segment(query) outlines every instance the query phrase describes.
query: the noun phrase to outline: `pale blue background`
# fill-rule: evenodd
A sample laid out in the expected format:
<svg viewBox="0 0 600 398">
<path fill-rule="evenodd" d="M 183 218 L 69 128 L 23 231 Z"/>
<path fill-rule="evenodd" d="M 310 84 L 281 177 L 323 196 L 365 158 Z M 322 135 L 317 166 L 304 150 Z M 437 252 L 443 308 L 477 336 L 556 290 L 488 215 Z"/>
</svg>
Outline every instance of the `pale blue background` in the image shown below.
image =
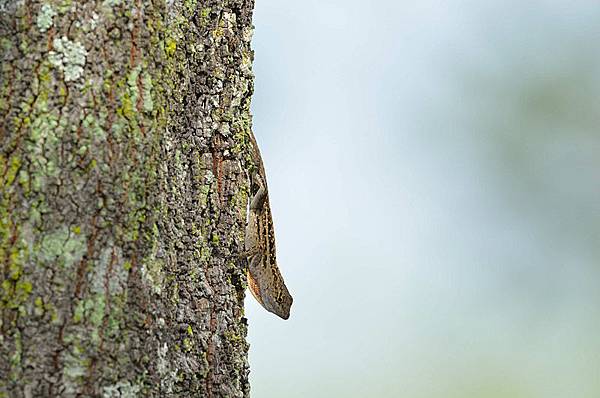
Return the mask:
<svg viewBox="0 0 600 398">
<path fill-rule="evenodd" d="M 253 102 L 254 127 L 265 160 L 277 235 L 279 264 L 295 300 L 290 321 L 283 321 L 261 309 L 251 297 L 247 298 L 252 392 L 254 398 L 389 397 L 416 398 L 600 398 L 600 4 L 595 1 L 449 1 L 256 0 L 254 39 L 256 84 Z"/>
</svg>

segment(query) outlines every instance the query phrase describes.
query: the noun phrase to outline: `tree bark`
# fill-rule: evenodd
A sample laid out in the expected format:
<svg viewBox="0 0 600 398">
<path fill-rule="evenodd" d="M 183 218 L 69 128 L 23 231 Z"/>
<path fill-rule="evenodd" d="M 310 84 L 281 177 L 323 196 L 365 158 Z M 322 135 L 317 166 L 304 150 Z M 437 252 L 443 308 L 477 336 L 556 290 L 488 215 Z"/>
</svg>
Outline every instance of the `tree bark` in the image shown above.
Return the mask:
<svg viewBox="0 0 600 398">
<path fill-rule="evenodd" d="M 114 397 L 152 396 L 243 397 L 249 395 L 246 329 L 243 307 L 246 283 L 245 262 L 241 260 L 248 198 L 249 135 L 251 127 L 250 100 L 253 89 L 251 37 L 253 0 L 107 0 L 85 1 L 57 0 L 40 1 L 4 0 L 0 2 L 0 33 L 2 61 L 0 87 L 0 397 L 91 396 Z"/>
</svg>

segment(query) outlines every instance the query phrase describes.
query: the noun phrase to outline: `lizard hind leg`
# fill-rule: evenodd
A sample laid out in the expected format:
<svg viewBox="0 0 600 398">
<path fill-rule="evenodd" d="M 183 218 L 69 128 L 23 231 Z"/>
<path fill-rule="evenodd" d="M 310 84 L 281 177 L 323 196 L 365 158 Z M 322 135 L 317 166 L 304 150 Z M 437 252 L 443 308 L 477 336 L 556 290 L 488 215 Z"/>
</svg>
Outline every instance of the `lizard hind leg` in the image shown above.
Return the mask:
<svg viewBox="0 0 600 398">
<path fill-rule="evenodd" d="M 251 274 L 249 270 L 247 272 L 247 276 L 248 286 L 250 291 L 256 300 L 264 307 L 264 304 L 260 294 L 260 287 L 257 280 L 254 279 Z"/>
</svg>

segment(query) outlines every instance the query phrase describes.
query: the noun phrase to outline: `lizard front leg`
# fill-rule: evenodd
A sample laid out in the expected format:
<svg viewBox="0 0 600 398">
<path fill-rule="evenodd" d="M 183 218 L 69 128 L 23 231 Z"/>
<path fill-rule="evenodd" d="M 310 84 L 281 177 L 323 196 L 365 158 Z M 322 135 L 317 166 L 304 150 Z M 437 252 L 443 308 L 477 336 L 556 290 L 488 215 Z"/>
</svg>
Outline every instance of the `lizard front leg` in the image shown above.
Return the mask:
<svg viewBox="0 0 600 398">
<path fill-rule="evenodd" d="M 259 280 L 253 276 L 252 270 L 257 269 L 262 261 L 263 254 L 260 251 L 255 254 L 249 256 L 249 264 L 246 275 L 249 289 L 257 301 L 258 301 L 264 308 L 265 304 L 262 298 L 261 286 Z"/>
</svg>

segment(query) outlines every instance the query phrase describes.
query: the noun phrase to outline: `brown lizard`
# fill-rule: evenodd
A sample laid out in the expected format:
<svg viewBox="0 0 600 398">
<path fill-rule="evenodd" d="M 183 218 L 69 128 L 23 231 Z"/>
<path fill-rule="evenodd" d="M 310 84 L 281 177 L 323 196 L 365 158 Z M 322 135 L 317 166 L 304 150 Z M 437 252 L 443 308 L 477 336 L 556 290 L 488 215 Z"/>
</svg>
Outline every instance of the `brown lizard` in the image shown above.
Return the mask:
<svg viewBox="0 0 600 398">
<path fill-rule="evenodd" d="M 247 277 L 250 290 L 259 303 L 268 311 L 273 313 L 284 319 L 289 319 L 290 309 L 293 300 L 284 282 L 276 261 L 275 237 L 272 216 L 269 201 L 266 175 L 258 145 L 252 132 L 250 132 L 251 155 L 253 163 L 249 172 L 250 194 L 250 199 L 248 219 L 245 236 L 245 253 L 248 257 L 248 268 Z"/>
</svg>

